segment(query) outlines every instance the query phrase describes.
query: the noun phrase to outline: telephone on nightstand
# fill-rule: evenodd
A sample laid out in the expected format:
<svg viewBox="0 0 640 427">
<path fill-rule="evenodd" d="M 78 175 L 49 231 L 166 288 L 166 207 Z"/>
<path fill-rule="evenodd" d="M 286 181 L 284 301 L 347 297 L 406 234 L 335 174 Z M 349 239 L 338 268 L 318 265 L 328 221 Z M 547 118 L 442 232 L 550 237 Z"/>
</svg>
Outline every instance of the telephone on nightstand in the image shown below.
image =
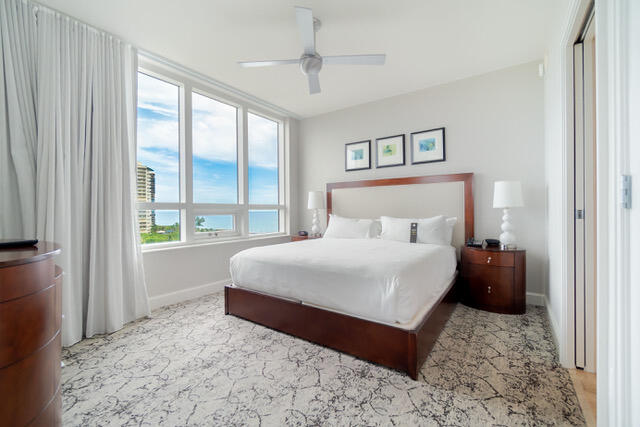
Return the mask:
<svg viewBox="0 0 640 427">
<path fill-rule="evenodd" d="M 476 248 L 484 247 L 486 244 L 486 247 L 499 247 L 500 245 L 500 241 L 496 239 L 486 239 L 483 241 L 477 241 L 473 238 L 470 238 L 466 243 L 467 248 L 468 247 L 478 247 Z"/>
<path fill-rule="evenodd" d="M 500 241 L 496 239 L 485 239 L 485 240 L 487 247 L 499 247 L 500 245 Z"/>
<path fill-rule="evenodd" d="M 466 243 L 467 248 L 468 247 L 482 247 L 482 242 L 480 241 L 475 241 L 473 237 L 470 237 Z"/>
</svg>

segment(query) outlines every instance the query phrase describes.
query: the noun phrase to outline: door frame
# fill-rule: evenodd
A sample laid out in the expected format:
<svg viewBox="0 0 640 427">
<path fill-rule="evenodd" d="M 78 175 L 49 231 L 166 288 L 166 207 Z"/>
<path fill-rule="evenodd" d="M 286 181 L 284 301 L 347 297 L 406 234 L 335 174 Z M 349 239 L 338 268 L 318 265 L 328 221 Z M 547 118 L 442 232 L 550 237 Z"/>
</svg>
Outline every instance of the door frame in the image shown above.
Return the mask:
<svg viewBox="0 0 640 427">
<path fill-rule="evenodd" d="M 640 39 L 640 29 L 632 26 L 631 22 L 640 22 L 640 3 L 635 0 L 595 0 L 596 42 L 597 143 L 596 147 L 597 165 L 597 279 L 597 369 L 597 422 L 602 425 L 619 426 L 640 424 L 640 406 L 632 403 L 640 400 L 640 368 L 632 362 L 640 358 L 640 340 L 633 336 L 632 325 L 640 325 L 640 288 L 631 286 L 633 281 L 640 282 L 640 263 L 631 264 L 631 259 L 640 259 L 640 170 L 640 121 L 630 118 L 640 116 Z M 563 217 L 562 230 L 563 310 L 560 322 L 559 351 L 560 361 L 563 366 L 570 367 L 573 360 L 575 317 L 573 298 L 574 293 L 573 224 L 573 200 L 569 197 L 572 193 L 574 172 L 572 155 L 574 130 L 573 115 L 573 46 L 589 8 L 590 0 L 572 0 L 563 29 L 561 41 L 562 57 L 561 63 L 563 110 Z M 621 204 L 622 174 L 634 175 L 637 181 L 632 189 L 635 202 L 631 209 L 624 209 Z"/>
<path fill-rule="evenodd" d="M 636 363 L 640 356 L 640 341 L 633 333 L 633 325 L 639 325 L 640 293 L 634 283 L 640 281 L 640 266 L 632 264 L 631 259 L 640 259 L 640 245 L 637 238 L 631 239 L 632 232 L 639 236 L 640 213 L 638 208 L 640 200 L 637 182 L 634 190 L 635 202 L 631 209 L 623 208 L 621 199 L 622 175 L 640 176 L 640 153 L 637 146 L 640 140 L 640 125 L 631 119 L 640 115 L 640 31 L 632 23 L 640 22 L 640 4 L 635 0 L 610 0 L 596 4 L 596 46 L 598 51 L 596 62 L 598 107 L 597 138 L 599 142 L 597 150 L 599 175 L 597 180 L 598 202 L 598 283 L 607 284 L 597 288 L 598 368 L 597 387 L 599 396 L 597 412 L 598 424 L 616 426 L 640 424 L 640 372 Z"/>
</svg>

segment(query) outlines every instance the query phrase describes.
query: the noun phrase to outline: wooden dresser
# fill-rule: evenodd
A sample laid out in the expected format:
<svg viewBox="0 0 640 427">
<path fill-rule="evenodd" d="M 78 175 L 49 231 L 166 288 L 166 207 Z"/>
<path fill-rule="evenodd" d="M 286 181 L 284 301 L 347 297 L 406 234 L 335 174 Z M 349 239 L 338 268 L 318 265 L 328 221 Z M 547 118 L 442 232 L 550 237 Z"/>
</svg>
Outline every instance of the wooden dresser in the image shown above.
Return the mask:
<svg viewBox="0 0 640 427">
<path fill-rule="evenodd" d="M 16 249 L 0 249 L 0 426 L 23 426 L 28 425 L 61 426 L 61 393 L 60 388 L 61 364 L 61 315 L 62 271 L 55 265 L 54 256 L 60 253 L 60 248 L 55 243 L 39 242 L 36 247 Z"/>
<path fill-rule="evenodd" d="M 522 250 L 503 250 L 496 248 L 474 248 L 465 246 L 462 250 L 461 260 L 462 266 L 461 281 L 462 287 L 461 291 L 463 303 L 472 307 L 499 313 L 514 314 L 521 314 L 526 312 L 526 252 Z"/>
</svg>

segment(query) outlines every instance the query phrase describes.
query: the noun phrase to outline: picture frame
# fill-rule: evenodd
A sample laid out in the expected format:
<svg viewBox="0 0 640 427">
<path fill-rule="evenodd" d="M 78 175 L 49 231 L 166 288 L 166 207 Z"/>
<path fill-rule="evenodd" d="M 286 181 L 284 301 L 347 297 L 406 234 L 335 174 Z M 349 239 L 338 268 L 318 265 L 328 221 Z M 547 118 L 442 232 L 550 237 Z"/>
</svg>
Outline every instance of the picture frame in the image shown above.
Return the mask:
<svg viewBox="0 0 640 427">
<path fill-rule="evenodd" d="M 411 133 L 411 146 L 412 164 L 420 164 L 446 161 L 445 140 L 445 127 L 433 129 Z"/>
<path fill-rule="evenodd" d="M 369 169 L 371 168 L 371 140 L 367 140 L 363 141 L 355 142 L 345 144 L 345 171 L 353 171 Z"/>
<path fill-rule="evenodd" d="M 376 168 L 400 166 L 405 165 L 405 134 L 397 135 L 376 139 Z"/>
</svg>

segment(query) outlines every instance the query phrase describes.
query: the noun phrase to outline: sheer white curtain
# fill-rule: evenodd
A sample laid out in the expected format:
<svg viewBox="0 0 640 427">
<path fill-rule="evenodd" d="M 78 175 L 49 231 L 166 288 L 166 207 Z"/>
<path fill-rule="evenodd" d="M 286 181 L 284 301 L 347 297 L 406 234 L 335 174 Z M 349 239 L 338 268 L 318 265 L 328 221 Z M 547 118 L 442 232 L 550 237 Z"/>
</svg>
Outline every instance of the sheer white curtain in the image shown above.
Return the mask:
<svg viewBox="0 0 640 427">
<path fill-rule="evenodd" d="M 140 246 L 138 242 L 135 217 L 135 100 L 136 52 L 132 47 L 115 38 L 41 6 L 31 7 L 37 16 L 34 39 L 36 78 L 34 82 L 36 127 L 30 127 L 35 134 L 35 177 L 32 190 L 35 194 L 35 230 L 38 238 L 58 242 L 64 250 L 57 261 L 65 271 L 63 290 L 63 345 L 68 346 L 86 336 L 118 330 L 126 323 L 149 313 Z M 13 168 L 18 171 L 26 162 L 13 156 Z M 20 138 L 11 138 L 11 145 L 22 145 L 26 142 Z M 2 0 L 12 3 L 25 5 L 19 0 Z"/>
<path fill-rule="evenodd" d="M 22 237 L 30 238 L 35 237 L 35 186 L 36 164 L 36 108 L 35 104 L 36 88 L 35 40 L 36 36 L 36 19 L 31 7 L 23 2 L 0 0 L 0 236 L 9 238 Z"/>
</svg>

